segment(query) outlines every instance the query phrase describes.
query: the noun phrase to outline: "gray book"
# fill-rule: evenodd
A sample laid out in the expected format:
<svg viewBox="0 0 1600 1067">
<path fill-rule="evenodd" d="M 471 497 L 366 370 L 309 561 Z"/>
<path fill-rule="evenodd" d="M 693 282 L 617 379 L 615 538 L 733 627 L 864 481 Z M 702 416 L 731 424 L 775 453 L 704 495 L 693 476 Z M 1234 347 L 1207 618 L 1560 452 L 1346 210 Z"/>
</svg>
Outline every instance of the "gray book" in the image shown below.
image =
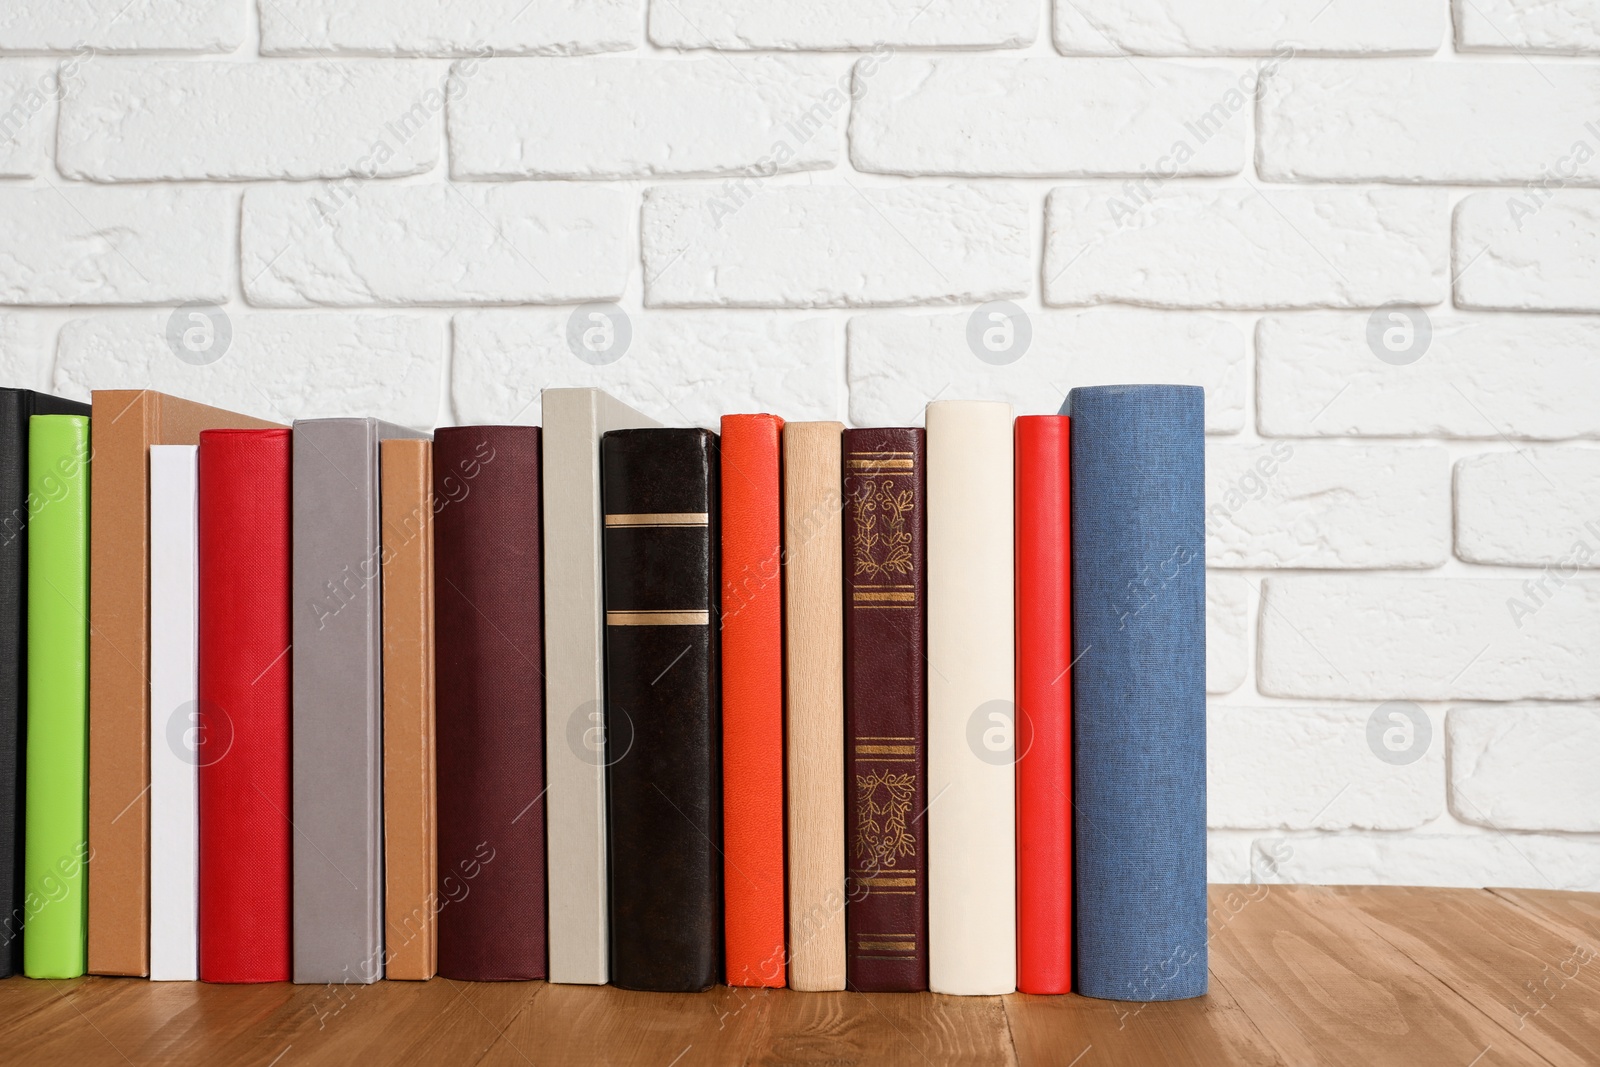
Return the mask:
<svg viewBox="0 0 1600 1067">
<path fill-rule="evenodd" d="M 382 635 L 379 441 L 390 437 L 423 438 L 427 435 L 367 418 L 296 420 L 292 433 L 292 495 L 293 935 L 292 978 L 295 983 L 369 983 L 384 976 L 381 684 Z"/>
<path fill-rule="evenodd" d="M 609 758 L 604 731 L 603 611 L 601 577 L 602 518 L 599 451 L 600 435 L 611 430 L 653 426 L 657 423 L 600 390 L 591 388 L 546 389 L 542 392 L 545 617 L 547 828 L 549 981 L 600 985 L 609 982 L 608 880 L 606 844 L 605 768 Z"/>
</svg>

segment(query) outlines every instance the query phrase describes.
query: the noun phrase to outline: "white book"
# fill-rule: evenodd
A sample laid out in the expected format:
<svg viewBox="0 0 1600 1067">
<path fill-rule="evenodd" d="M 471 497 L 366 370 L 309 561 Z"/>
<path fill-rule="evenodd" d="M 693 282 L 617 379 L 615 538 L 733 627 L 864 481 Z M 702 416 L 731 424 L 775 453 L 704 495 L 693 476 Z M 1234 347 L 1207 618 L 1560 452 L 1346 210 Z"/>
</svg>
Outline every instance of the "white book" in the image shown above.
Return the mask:
<svg viewBox="0 0 1600 1067">
<path fill-rule="evenodd" d="M 603 530 L 599 450 L 601 434 L 610 430 L 654 426 L 658 423 L 596 388 L 545 389 L 542 394 L 542 473 L 544 549 L 547 864 L 549 981 L 562 983 L 605 984 L 609 981 L 608 882 L 605 785 L 607 758 L 604 731 L 604 641 L 601 556 Z"/>
<path fill-rule="evenodd" d="M 929 988 L 939 994 L 992 995 L 1014 992 L 1016 980 L 1014 742 L 1014 678 L 1013 413 L 1009 403 L 946 401 L 927 407 L 928 795 Z"/>
<path fill-rule="evenodd" d="M 197 447 L 157 444 L 150 449 L 150 834 L 150 977 L 154 980 L 197 980 L 198 773 L 196 743 L 199 726 L 197 695 Z"/>
</svg>

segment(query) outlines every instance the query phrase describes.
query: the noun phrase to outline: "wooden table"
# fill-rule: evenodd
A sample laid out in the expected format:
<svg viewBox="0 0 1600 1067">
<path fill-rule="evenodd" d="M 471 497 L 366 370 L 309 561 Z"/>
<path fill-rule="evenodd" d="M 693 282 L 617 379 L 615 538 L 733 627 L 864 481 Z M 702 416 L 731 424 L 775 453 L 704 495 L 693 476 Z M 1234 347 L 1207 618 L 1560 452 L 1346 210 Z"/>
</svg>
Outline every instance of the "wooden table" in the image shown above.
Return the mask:
<svg viewBox="0 0 1600 1067">
<path fill-rule="evenodd" d="M 1211 993 L 1200 1000 L 1139 1006 L 1068 996 L 963 997 L 719 989 L 699 995 L 669 995 L 539 983 L 387 982 L 365 987 L 223 986 L 92 977 L 68 981 L 0 980 L 0 1063 L 85 1065 L 202 1064 L 629 1064 L 682 1067 L 692 1064 L 921 1065 L 976 1064 L 1136 1065 L 1179 1064 L 1395 1064 L 1409 1067 L 1600 1063 L 1600 895 L 1512 890 L 1212 886 Z"/>
</svg>

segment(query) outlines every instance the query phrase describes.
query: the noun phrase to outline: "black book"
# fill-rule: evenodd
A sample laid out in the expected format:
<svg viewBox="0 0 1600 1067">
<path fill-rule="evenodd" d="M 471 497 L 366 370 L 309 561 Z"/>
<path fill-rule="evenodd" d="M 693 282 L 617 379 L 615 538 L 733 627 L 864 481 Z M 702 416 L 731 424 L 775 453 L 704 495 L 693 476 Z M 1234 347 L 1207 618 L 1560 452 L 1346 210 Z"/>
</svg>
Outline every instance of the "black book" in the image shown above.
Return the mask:
<svg viewBox="0 0 1600 1067">
<path fill-rule="evenodd" d="M 608 831 L 612 982 L 625 989 L 696 992 L 720 981 L 723 958 L 720 673 L 716 621 L 719 585 L 718 531 L 718 437 L 707 430 L 648 428 L 607 432 L 601 446 L 603 511 Z"/>
<path fill-rule="evenodd" d="M 28 461 L 29 418 L 33 415 L 91 415 L 91 406 L 24 389 L 0 387 L 0 506 L 5 510 L 0 520 L 0 905 L 0 978 L 22 972 L 22 929 L 26 914 L 24 880 L 24 817 L 26 745 L 27 526 L 30 515 Z"/>
</svg>

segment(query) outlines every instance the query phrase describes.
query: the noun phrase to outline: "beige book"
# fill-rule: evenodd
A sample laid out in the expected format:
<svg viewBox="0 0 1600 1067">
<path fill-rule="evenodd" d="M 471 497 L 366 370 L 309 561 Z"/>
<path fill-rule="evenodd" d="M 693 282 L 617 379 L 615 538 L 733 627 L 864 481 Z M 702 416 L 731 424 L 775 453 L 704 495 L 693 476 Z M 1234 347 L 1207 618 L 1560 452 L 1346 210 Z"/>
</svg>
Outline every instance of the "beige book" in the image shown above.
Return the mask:
<svg viewBox="0 0 1600 1067">
<path fill-rule="evenodd" d="M 802 991 L 844 990 L 846 975 L 845 902 L 844 678 L 842 576 L 842 424 L 835 422 L 787 423 L 782 431 L 787 730 L 786 739 L 788 862 L 789 986 Z"/>
</svg>

